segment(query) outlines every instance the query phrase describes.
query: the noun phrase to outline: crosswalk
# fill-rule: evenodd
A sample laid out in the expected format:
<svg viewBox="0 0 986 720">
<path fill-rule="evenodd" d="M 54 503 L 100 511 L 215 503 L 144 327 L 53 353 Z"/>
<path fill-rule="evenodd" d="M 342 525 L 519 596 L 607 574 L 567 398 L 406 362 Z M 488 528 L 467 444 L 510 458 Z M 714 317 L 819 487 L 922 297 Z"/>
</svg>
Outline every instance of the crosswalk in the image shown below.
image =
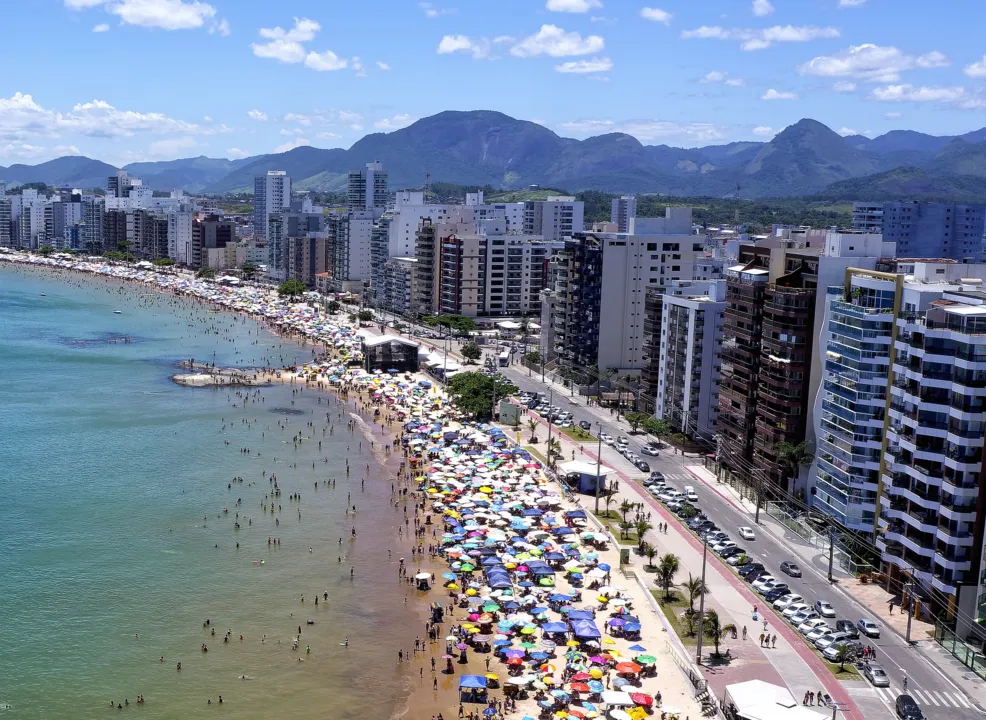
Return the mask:
<svg viewBox="0 0 986 720">
<path fill-rule="evenodd" d="M 906 691 L 899 687 L 892 686 L 885 688 L 874 688 L 879 696 L 892 706 L 900 694 L 909 694 L 921 705 L 926 708 L 931 707 L 947 707 L 973 709 L 973 704 L 960 692 L 931 691 L 910 686 Z"/>
</svg>

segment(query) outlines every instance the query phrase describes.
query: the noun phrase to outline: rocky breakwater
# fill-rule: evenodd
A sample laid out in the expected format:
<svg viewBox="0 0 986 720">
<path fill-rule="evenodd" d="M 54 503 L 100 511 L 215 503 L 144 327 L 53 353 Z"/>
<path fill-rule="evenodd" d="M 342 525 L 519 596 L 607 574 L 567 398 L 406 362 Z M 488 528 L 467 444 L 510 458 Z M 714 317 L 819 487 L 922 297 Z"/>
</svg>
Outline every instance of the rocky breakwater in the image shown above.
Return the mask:
<svg viewBox="0 0 986 720">
<path fill-rule="evenodd" d="M 181 368 L 188 371 L 173 375 L 171 379 L 177 384 L 190 387 L 220 387 L 241 386 L 256 387 L 270 385 L 270 379 L 263 371 L 250 369 L 224 368 L 218 368 L 208 365 L 184 362 L 180 364 Z"/>
</svg>

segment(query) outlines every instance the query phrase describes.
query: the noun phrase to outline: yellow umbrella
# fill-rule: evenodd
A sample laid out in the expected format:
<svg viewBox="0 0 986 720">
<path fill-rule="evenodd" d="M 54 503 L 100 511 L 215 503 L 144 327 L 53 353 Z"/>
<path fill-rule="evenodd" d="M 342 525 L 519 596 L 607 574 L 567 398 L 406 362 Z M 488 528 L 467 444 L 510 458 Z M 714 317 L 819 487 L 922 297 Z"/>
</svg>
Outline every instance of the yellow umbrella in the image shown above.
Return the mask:
<svg viewBox="0 0 986 720">
<path fill-rule="evenodd" d="M 480 628 L 476 627 L 470 627 L 469 629 L 468 627 L 468 632 L 473 633 L 478 633 L 480 632 Z"/>
<path fill-rule="evenodd" d="M 457 583 L 453 582 L 446 586 L 449 589 L 456 590 L 460 589 L 460 587 Z"/>
<path fill-rule="evenodd" d="M 579 646 L 579 642 L 574 640 L 570 640 L 566 642 L 566 646 L 575 647 Z"/>
<path fill-rule="evenodd" d="M 604 653 L 613 656 L 614 658 L 619 657 L 621 657 L 621 652 L 616 649 L 607 649 Z"/>
<path fill-rule="evenodd" d="M 647 712 L 645 708 L 640 706 L 636 706 L 627 712 L 633 720 L 644 720 L 647 716 Z"/>
<path fill-rule="evenodd" d="M 601 603 L 607 603 L 609 600 L 609 598 L 603 595 L 598 595 L 600 596 L 597 596 L 596 600 Z"/>
<path fill-rule="evenodd" d="M 615 640 L 607 637 L 603 638 L 603 642 L 607 644 L 615 644 Z"/>
<path fill-rule="evenodd" d="M 488 673 L 484 676 L 488 679 L 493 680 L 498 680 L 498 675 L 494 673 Z"/>
<path fill-rule="evenodd" d="M 437 488 L 431 487 L 430 486 L 427 490 L 428 493 L 438 493 L 438 492 Z"/>
<path fill-rule="evenodd" d="M 471 588 L 466 591 L 466 595 L 473 596 L 477 595 L 477 591 L 475 589 Z"/>
<path fill-rule="evenodd" d="M 589 673 L 592 678 L 597 679 L 601 679 L 603 676 L 602 669 L 594 667 L 590 669 Z"/>
</svg>

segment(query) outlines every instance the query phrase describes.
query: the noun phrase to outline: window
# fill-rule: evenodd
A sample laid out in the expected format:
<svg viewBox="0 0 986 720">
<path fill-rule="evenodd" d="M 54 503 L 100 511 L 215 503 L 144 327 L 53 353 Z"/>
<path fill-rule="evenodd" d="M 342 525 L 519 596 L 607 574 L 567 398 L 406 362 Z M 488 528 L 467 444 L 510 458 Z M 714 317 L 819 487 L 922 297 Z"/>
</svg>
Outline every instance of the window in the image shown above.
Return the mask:
<svg viewBox="0 0 986 720">
<path fill-rule="evenodd" d="M 651 251 L 652 252 L 657 250 L 657 243 L 647 243 L 646 247 L 647 251 Z"/>
</svg>

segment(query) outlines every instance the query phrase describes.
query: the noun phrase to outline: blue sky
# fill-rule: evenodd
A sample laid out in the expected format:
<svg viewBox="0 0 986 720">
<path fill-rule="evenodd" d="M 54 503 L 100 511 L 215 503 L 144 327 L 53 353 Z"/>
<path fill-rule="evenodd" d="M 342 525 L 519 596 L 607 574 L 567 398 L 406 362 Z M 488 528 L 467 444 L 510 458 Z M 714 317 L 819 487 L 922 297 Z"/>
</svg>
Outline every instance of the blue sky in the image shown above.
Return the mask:
<svg viewBox="0 0 986 720">
<path fill-rule="evenodd" d="M 986 40 L 982 0 L 643 0 L 363 0 L 29 0 L 4 4 L 6 72 L 0 80 L 0 164 L 40 162 L 63 154 L 83 154 L 116 164 L 194 156 L 240 157 L 306 145 L 346 148 L 367 133 L 393 130 L 441 110 L 492 109 L 540 123 L 565 136 L 582 138 L 616 130 L 631 133 L 645 143 L 691 146 L 742 140 L 764 140 L 802 117 L 813 117 L 840 132 L 876 135 L 898 127 L 936 134 L 959 134 L 986 125 Z"/>
</svg>

